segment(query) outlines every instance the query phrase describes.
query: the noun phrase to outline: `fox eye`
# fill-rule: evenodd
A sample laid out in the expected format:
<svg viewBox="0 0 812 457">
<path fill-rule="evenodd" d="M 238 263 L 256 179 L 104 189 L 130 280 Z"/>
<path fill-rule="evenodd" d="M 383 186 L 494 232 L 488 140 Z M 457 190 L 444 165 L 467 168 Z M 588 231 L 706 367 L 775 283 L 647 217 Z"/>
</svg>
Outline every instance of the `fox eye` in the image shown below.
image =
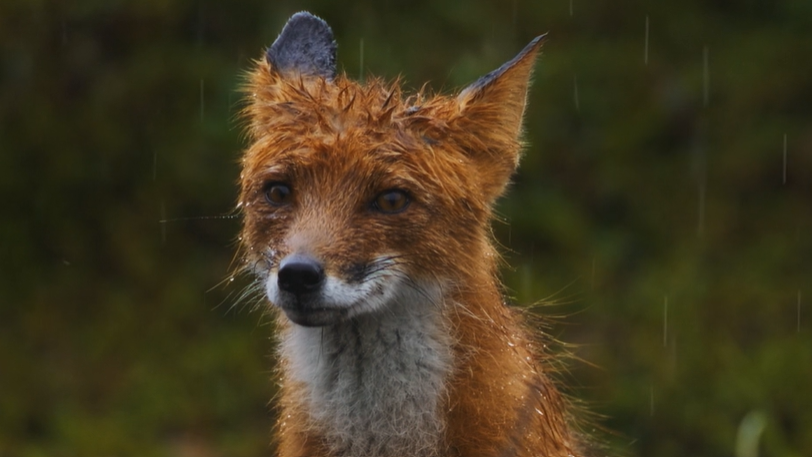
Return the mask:
<svg viewBox="0 0 812 457">
<path fill-rule="evenodd" d="M 397 189 L 391 189 L 383 192 L 378 195 L 373 202 L 373 208 L 383 213 L 387 213 L 391 214 L 398 213 L 406 209 L 410 201 L 409 197 L 405 191 Z"/>
<path fill-rule="evenodd" d="M 267 201 L 272 205 L 277 206 L 281 206 L 289 203 L 291 196 L 291 188 L 286 184 L 278 182 L 270 182 L 264 188 L 264 194 Z"/>
</svg>

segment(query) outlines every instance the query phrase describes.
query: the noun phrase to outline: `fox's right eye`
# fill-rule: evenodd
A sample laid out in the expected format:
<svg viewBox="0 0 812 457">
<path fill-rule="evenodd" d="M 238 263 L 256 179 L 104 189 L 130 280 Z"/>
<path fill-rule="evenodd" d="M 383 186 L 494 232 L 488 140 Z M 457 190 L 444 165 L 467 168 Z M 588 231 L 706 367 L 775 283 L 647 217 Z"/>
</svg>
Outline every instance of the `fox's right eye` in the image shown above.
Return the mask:
<svg viewBox="0 0 812 457">
<path fill-rule="evenodd" d="M 278 182 L 270 182 L 264 188 L 264 194 L 266 199 L 271 205 L 280 206 L 288 204 L 291 198 L 291 188 L 286 184 Z"/>
<path fill-rule="evenodd" d="M 404 210 L 410 202 L 408 195 L 405 191 L 397 189 L 392 189 L 383 192 L 377 196 L 373 203 L 373 208 L 383 213 L 392 214 L 398 213 Z"/>
</svg>

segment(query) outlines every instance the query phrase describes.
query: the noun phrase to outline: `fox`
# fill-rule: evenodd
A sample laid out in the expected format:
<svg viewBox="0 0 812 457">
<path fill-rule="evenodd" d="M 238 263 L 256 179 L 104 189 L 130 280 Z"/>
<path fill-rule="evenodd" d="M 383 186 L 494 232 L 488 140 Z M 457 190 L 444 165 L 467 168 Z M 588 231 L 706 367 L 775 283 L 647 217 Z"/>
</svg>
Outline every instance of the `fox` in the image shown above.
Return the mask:
<svg viewBox="0 0 812 457">
<path fill-rule="evenodd" d="M 356 82 L 337 70 L 335 37 L 327 22 L 307 12 L 294 13 L 273 43 L 246 74 L 244 111 L 247 144 L 242 155 L 238 206 L 242 212 L 241 263 L 257 281 L 278 324 L 279 418 L 275 430 L 276 451 L 280 457 L 476 457 L 585 456 L 592 447 L 579 424 L 576 408 L 556 382 L 556 360 L 520 308 L 509 306 L 499 277 L 500 256 L 491 228 L 495 202 L 503 193 L 519 163 L 522 147 L 522 122 L 531 74 L 545 36 L 536 37 L 512 59 L 453 95 L 404 92 L 399 79 L 390 83 L 378 77 Z"/>
</svg>

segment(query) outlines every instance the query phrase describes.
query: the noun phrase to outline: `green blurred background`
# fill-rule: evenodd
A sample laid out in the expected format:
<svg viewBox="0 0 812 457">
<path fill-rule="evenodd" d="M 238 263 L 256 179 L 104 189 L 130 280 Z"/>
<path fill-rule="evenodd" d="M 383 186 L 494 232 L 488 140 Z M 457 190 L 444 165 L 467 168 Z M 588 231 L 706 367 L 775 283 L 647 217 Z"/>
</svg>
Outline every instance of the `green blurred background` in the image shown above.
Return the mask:
<svg viewBox="0 0 812 457">
<path fill-rule="evenodd" d="M 548 298 L 560 304 L 541 311 L 564 316 L 551 332 L 577 348 L 569 379 L 574 393 L 605 417 L 613 453 L 640 456 L 812 456 L 812 3 L 808 0 L 571 1 L 567 0 L 329 1 L 52 1 L 4 0 L 0 5 L 0 186 L 3 206 L 0 233 L 0 457 L 57 456 L 269 456 L 274 394 L 271 327 L 252 297 L 239 301 L 245 278 L 228 284 L 239 221 L 233 218 L 242 138 L 237 120 L 240 79 L 292 13 L 306 8 L 329 21 L 338 39 L 340 63 L 349 75 L 403 76 L 412 89 L 429 80 L 434 90 L 449 91 L 469 83 L 513 56 L 536 34 L 550 32 L 532 89 L 526 122 L 528 149 L 510 195 L 501 201 L 495 230 L 511 266 L 504 276 L 518 304 Z"/>
</svg>

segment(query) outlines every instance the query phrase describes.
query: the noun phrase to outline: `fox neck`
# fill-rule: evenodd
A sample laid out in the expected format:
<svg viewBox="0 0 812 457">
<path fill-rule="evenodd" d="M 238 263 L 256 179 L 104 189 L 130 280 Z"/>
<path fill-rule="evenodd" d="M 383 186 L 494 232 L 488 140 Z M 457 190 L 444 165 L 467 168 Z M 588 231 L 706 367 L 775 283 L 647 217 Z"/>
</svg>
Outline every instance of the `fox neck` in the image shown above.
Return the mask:
<svg viewBox="0 0 812 457">
<path fill-rule="evenodd" d="M 379 313 L 361 316 L 333 326 L 310 328 L 291 324 L 282 340 L 281 355 L 286 367 L 287 380 L 298 392 L 295 408 L 303 410 L 307 428 L 320 438 L 318 445 L 334 456 L 440 456 L 445 422 L 441 410 L 444 405 L 446 382 L 452 371 L 452 342 L 444 323 L 441 293 L 424 293 L 408 293 Z"/>
</svg>

